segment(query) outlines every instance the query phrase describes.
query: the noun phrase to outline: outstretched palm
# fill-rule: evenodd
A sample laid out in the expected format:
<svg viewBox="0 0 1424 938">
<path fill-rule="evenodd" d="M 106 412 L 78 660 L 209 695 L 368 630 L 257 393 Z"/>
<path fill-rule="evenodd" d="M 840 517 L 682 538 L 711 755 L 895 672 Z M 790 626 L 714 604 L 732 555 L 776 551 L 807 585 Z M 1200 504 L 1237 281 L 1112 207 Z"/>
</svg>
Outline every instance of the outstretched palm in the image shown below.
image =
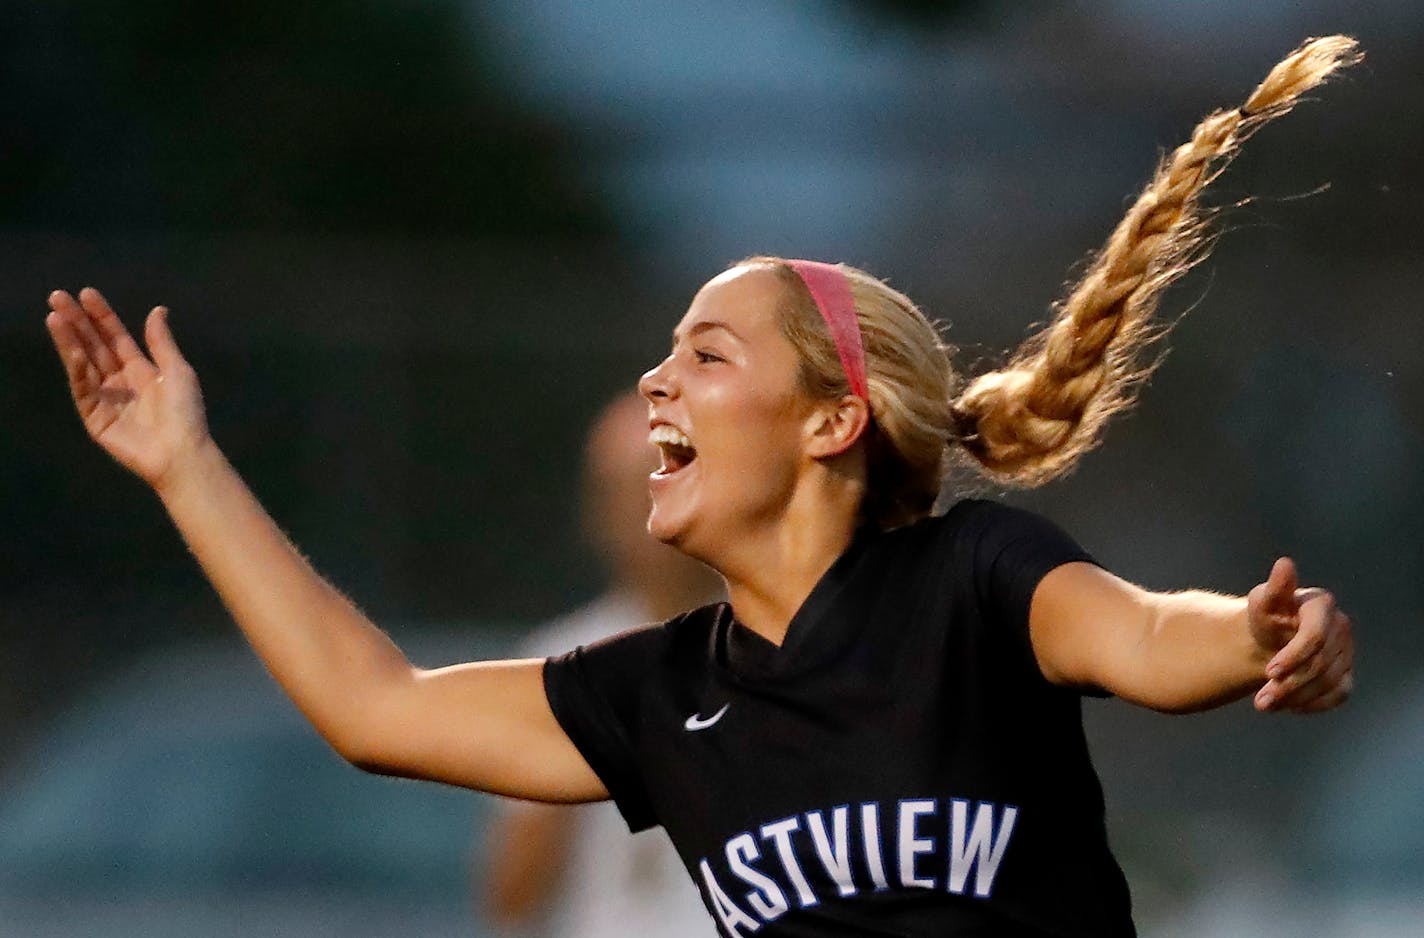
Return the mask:
<svg viewBox="0 0 1424 938">
<path fill-rule="evenodd" d="M 145 338 L 152 360 L 140 349 L 99 291 L 87 287 L 76 298 L 61 290 L 50 294 L 47 326 L 68 375 L 71 394 L 89 435 L 111 456 L 152 485 L 157 485 L 170 469 L 175 457 L 202 442 L 208 436 L 197 377 L 180 353 L 166 324 L 167 310 L 161 307 L 153 309 L 146 322 Z"/>
</svg>

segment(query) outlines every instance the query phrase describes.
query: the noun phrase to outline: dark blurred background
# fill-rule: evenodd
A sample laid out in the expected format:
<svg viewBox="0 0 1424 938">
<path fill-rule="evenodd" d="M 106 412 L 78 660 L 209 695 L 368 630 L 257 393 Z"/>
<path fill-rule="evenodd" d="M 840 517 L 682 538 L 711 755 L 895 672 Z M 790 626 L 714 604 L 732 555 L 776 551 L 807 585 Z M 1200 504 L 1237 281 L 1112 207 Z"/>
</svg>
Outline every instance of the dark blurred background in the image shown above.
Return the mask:
<svg viewBox="0 0 1424 938">
<path fill-rule="evenodd" d="M 1413 2 L 1108 0 L 1096 3 L 875 0 L 655 4 L 587 0 L 180 3 L 176 1 L 0 3 L 0 789 L 39 827 L 68 811 L 63 795 L 41 795 L 59 733 L 160 681 L 193 643 L 226 642 L 233 631 L 152 497 L 84 438 L 41 321 L 49 290 L 100 286 L 133 327 L 159 302 L 203 381 L 213 433 L 274 515 L 321 569 L 402 641 L 495 653 L 523 629 L 595 593 L 603 575 L 578 536 L 578 459 L 584 429 L 600 405 L 658 359 L 691 294 L 728 262 L 756 252 L 846 260 L 889 278 L 945 323 L 968 371 L 1018 341 L 1107 234 L 1158 158 L 1214 107 L 1235 105 L 1302 37 L 1342 31 L 1359 37 L 1369 58 L 1254 139 L 1208 197 L 1224 210 L 1216 253 L 1167 297 L 1165 316 L 1184 316 L 1139 407 L 1069 479 L 1011 499 L 1054 516 L 1115 572 L 1151 587 L 1247 591 L 1283 552 L 1297 558 L 1304 580 L 1332 588 L 1357 621 L 1359 693 L 1347 709 L 1312 719 L 1255 716 L 1246 702 L 1206 715 L 1169 719 L 1111 702 L 1088 708 L 1113 831 L 1149 934 L 1269 934 L 1305 896 L 1320 934 L 1392 934 L 1389 914 L 1340 909 L 1424 909 L 1421 761 L 1398 758 L 1403 744 L 1423 738 L 1424 370 L 1424 8 Z M 1335 914 L 1359 931 L 1319 925 Z"/>
</svg>

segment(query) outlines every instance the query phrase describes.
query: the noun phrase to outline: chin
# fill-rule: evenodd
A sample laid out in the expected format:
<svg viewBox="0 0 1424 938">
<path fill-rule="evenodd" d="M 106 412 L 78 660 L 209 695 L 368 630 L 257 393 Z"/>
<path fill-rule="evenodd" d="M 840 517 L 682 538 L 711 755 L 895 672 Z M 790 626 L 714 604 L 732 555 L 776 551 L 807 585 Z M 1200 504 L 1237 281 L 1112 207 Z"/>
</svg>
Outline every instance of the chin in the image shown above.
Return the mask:
<svg viewBox="0 0 1424 938">
<path fill-rule="evenodd" d="M 704 563 L 709 563 L 704 553 L 698 550 L 695 539 L 689 536 L 690 521 L 685 517 L 672 517 L 665 513 L 660 514 L 655 506 L 648 520 L 647 528 L 650 535 L 659 542 L 675 549 L 686 556 Z"/>
<path fill-rule="evenodd" d="M 681 540 L 678 532 L 672 531 L 667 532 L 661 531 L 655 528 L 650 528 L 649 532 L 655 540 L 664 545 L 674 547 L 679 547 Z"/>
<path fill-rule="evenodd" d="M 654 507 L 647 521 L 647 531 L 653 538 L 661 543 L 669 546 L 678 547 L 681 541 L 683 532 L 682 527 L 666 517 Z"/>
</svg>

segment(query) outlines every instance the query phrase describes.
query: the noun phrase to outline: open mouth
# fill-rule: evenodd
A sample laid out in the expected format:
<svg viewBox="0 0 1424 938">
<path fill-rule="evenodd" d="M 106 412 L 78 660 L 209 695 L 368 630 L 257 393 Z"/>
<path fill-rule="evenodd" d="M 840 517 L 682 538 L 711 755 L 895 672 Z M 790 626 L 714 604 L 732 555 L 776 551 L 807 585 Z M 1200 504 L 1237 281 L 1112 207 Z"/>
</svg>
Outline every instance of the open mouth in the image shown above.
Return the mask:
<svg viewBox="0 0 1424 938">
<path fill-rule="evenodd" d="M 670 476 L 684 469 L 696 459 L 696 451 L 688 437 L 675 427 L 668 424 L 660 424 L 650 432 L 649 442 L 658 447 L 661 455 L 661 464 L 654 474 L 660 477 Z"/>
</svg>

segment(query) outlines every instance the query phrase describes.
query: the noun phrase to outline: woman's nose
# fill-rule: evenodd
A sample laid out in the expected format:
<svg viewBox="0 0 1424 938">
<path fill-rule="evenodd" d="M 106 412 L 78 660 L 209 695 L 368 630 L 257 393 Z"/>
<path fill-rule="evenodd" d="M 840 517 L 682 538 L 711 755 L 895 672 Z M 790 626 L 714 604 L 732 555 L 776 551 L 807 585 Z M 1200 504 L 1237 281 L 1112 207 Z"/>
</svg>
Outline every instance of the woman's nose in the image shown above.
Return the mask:
<svg viewBox="0 0 1424 938">
<path fill-rule="evenodd" d="M 672 396 L 674 386 L 670 376 L 668 367 L 671 361 L 670 357 L 643 374 L 638 383 L 639 392 L 650 401 L 661 398 L 667 398 Z"/>
</svg>

